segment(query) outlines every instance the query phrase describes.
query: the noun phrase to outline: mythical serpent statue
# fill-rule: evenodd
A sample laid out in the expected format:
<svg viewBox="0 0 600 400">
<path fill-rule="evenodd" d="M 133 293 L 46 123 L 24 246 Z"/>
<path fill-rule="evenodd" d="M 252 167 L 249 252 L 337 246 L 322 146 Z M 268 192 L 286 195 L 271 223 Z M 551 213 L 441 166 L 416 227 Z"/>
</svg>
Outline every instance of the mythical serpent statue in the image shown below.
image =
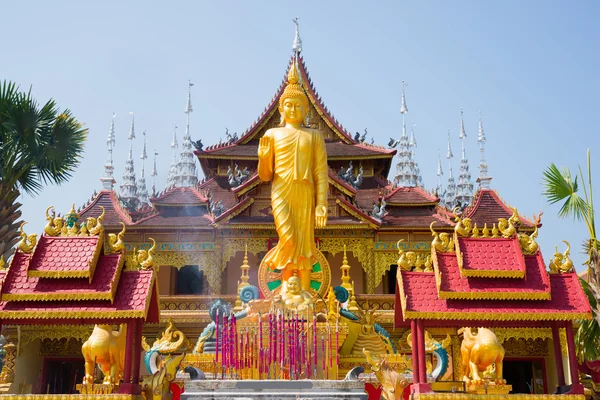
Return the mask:
<svg viewBox="0 0 600 400">
<path fill-rule="evenodd" d="M 99 206 L 102 210 L 101 215 L 96 218 L 94 217 L 88 217 L 85 226 L 90 235 L 98 236 L 104 233 L 103 221 L 106 214 L 104 206 Z M 84 225 L 82 222 L 81 229 L 83 229 Z"/>
<path fill-rule="evenodd" d="M 472 334 L 471 328 L 461 328 L 458 332 L 459 336 L 462 332 L 464 336 L 461 346 L 463 377 L 464 381 L 477 383 L 481 382 L 484 371 L 493 364 L 495 364 L 496 377 L 495 382 L 501 384 L 506 383 L 503 379 L 503 361 L 505 350 L 492 330 L 485 328 L 478 328 L 477 336 Z"/>
<path fill-rule="evenodd" d="M 23 228 L 28 222 L 23 222 L 19 228 L 21 240 L 18 242 L 17 246 L 20 251 L 24 253 L 31 253 L 34 249 L 36 245 L 37 241 L 37 234 L 32 234 L 28 235 L 24 232 Z"/>
<path fill-rule="evenodd" d="M 363 349 L 363 352 L 372 371 L 375 375 L 382 386 L 382 395 L 385 400 L 399 400 L 403 398 L 403 393 L 406 387 L 408 387 L 410 383 L 405 377 L 405 376 L 397 372 L 390 368 L 387 362 L 389 355 L 385 355 L 380 358 L 379 359 L 373 356 L 369 350 Z"/>
<path fill-rule="evenodd" d="M 432 221 L 430 225 L 430 230 L 434 238 L 432 242 L 432 246 L 439 252 L 450 252 L 454 251 L 454 242 L 451 234 L 445 232 L 443 233 L 438 233 L 434 231 L 433 226 L 437 221 Z"/>
<path fill-rule="evenodd" d="M 398 267 L 405 271 L 409 271 L 415 266 L 417 259 L 417 253 L 410 251 L 407 252 L 402 249 L 400 245 L 405 239 L 400 239 L 397 244 L 398 252 L 399 257 L 397 263 Z"/>
<path fill-rule="evenodd" d="M 53 206 L 49 206 L 46 211 L 46 217 L 47 223 L 43 231 L 49 236 L 57 236 L 61 234 L 62 229 L 64 225 L 64 220 L 59 217 L 55 217 L 55 212 Z M 52 209 L 52 215 L 50 215 L 49 210 Z"/>
<path fill-rule="evenodd" d="M 537 238 L 538 234 L 538 228 L 539 227 L 535 226 L 534 231 L 531 235 L 522 234 L 518 234 L 518 238 L 520 246 L 524 254 L 531 255 L 535 254 L 539 248 L 539 246 L 535 239 Z"/>
<path fill-rule="evenodd" d="M 450 361 L 449 359 L 448 348 L 451 344 L 451 339 L 449 335 L 440 343 L 432 337 L 428 331 L 425 331 L 425 351 L 432 353 L 436 360 L 436 367 L 431 371 L 430 375 L 437 381 L 443 378 L 448 370 Z M 412 334 L 409 333 L 406 339 L 407 344 L 412 348 Z M 428 360 L 428 371 L 430 367 L 430 364 Z"/>
<path fill-rule="evenodd" d="M 568 246 L 564 253 L 560 253 L 557 247 L 553 257 L 549 263 L 549 267 L 550 273 L 568 273 L 574 271 L 573 263 L 569 257 L 570 253 L 570 244 L 566 241 L 562 241 Z"/>
<path fill-rule="evenodd" d="M 120 223 L 122 226 L 122 230 L 117 234 L 112 233 L 108 234 L 107 243 L 110 253 L 114 254 L 123 252 L 124 248 L 125 248 L 123 239 L 126 231 L 125 223 L 121 222 Z"/>
<path fill-rule="evenodd" d="M 144 391 L 146 400 L 171 400 L 173 395 L 170 389 L 171 384 L 175 378 L 180 365 L 185 356 L 185 353 L 177 355 L 169 354 L 161 362 L 156 372 L 151 376 L 145 379 L 143 383 Z"/>
<path fill-rule="evenodd" d="M 470 233 L 472 229 L 472 222 L 470 218 L 464 218 L 460 217 L 457 213 L 458 207 L 453 210 L 454 219 L 456 223 L 454 230 L 458 236 L 467 237 Z"/>
<path fill-rule="evenodd" d="M 160 338 L 157 338 L 151 347 L 147 342 L 146 337 L 142 337 L 142 347 L 146 353 L 144 357 L 145 366 L 149 372 L 153 374 L 157 372 L 159 368 L 156 361 L 159 355 L 171 354 L 187 348 L 189 344 L 183 332 L 176 329 L 171 320 L 169 320 L 167 327 Z"/>
<path fill-rule="evenodd" d="M 121 324 L 118 332 L 114 332 L 111 325 L 96 325 L 92 333 L 82 347 L 82 351 L 85 361 L 85 375 L 83 381 L 84 385 L 90 385 L 94 383 L 94 374 L 95 364 L 99 365 L 104 375 L 103 384 L 118 384 L 123 375 L 124 367 L 126 336 L 127 327 L 126 324 Z"/>
<path fill-rule="evenodd" d="M 156 243 L 153 238 L 149 238 L 153 243 L 149 250 L 143 250 L 145 249 L 138 250 L 137 255 L 137 261 L 139 264 L 141 269 L 145 269 L 145 270 L 153 268 L 155 265 L 155 254 L 154 252 L 156 247 Z"/>
</svg>

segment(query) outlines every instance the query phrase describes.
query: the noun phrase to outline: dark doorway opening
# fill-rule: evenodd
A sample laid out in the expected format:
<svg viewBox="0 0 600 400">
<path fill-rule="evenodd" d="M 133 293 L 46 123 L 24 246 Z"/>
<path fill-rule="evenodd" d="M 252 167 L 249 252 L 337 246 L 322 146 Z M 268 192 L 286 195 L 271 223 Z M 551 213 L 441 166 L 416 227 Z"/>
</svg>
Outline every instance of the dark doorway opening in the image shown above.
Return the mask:
<svg viewBox="0 0 600 400">
<path fill-rule="evenodd" d="M 44 367 L 45 375 L 41 389 L 41 393 L 58 394 L 77 394 L 76 385 L 82 383 L 85 371 L 84 368 L 84 359 L 62 358 L 53 359 L 46 358 L 44 362 Z"/>
<path fill-rule="evenodd" d="M 395 294 L 396 291 L 397 271 L 398 268 L 397 265 L 391 265 L 390 269 L 386 274 L 386 286 L 384 286 L 384 294 Z"/>
<path fill-rule="evenodd" d="M 504 379 L 507 381 L 507 384 L 512 385 L 512 393 L 515 394 L 519 393 L 526 394 L 542 394 L 546 392 L 545 386 L 544 367 L 543 360 L 533 360 L 505 360 L 503 370 Z"/>
<path fill-rule="evenodd" d="M 187 265 L 176 271 L 176 295 L 191 295 L 196 294 L 198 295 L 203 293 L 203 271 L 199 270 L 197 265 Z"/>
</svg>

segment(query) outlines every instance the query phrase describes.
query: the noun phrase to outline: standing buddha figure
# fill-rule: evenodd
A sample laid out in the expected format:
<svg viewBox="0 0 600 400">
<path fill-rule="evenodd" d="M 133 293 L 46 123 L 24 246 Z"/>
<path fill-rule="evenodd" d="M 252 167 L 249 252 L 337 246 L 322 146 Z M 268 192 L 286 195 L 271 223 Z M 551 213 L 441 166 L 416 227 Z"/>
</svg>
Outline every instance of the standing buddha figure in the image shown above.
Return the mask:
<svg viewBox="0 0 600 400">
<path fill-rule="evenodd" d="M 327 197 L 328 185 L 327 158 L 323 134 L 319 131 L 305 127 L 303 123 L 309 110 L 309 101 L 299 81 L 295 59 L 288 73 L 286 88 L 279 100 L 279 111 L 281 115 L 281 127 L 269 129 L 260 140 L 258 151 L 258 175 L 264 181 L 272 181 L 271 204 L 275 225 L 279 238 L 278 244 L 268 252 L 263 261 L 273 270 L 280 270 L 282 274 L 282 295 L 286 293 L 288 279 L 294 275 L 298 276 L 303 291 L 311 292 L 310 284 L 312 268 L 312 260 L 317 253 L 314 237 L 314 228 L 325 228 L 327 220 Z"/>
</svg>

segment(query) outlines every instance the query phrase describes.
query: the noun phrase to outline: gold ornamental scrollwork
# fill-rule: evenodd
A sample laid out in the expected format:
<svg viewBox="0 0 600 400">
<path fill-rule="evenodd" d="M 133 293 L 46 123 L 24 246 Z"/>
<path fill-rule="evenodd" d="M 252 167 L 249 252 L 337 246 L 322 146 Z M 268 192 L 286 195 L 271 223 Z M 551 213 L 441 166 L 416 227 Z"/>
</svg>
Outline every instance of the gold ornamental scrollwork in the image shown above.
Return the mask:
<svg viewBox="0 0 600 400">
<path fill-rule="evenodd" d="M 328 252 L 333 255 L 343 251 L 345 244 L 347 248 L 347 251 L 352 252 L 355 257 L 357 258 L 366 274 L 366 294 L 374 294 L 377 286 L 375 279 L 374 258 L 374 238 L 321 238 L 321 243 L 319 249 L 324 252 Z"/>
<path fill-rule="evenodd" d="M 182 252 L 178 253 L 172 252 L 159 252 L 155 255 L 156 263 L 160 266 L 170 266 L 179 269 L 187 265 L 197 265 L 201 271 L 203 271 L 206 277 L 209 287 L 213 293 L 219 293 L 221 285 L 221 272 L 218 268 L 214 268 L 215 265 L 219 265 L 219 254 L 215 252 Z"/>
<path fill-rule="evenodd" d="M 49 325 L 45 326 L 31 326 L 30 329 L 22 329 L 20 337 L 20 342 L 18 343 L 19 355 L 20 355 L 26 346 L 37 339 L 41 339 L 57 340 L 74 338 L 82 341 L 83 342 L 89 337 L 93 329 L 93 326 L 65 325 Z"/>
<path fill-rule="evenodd" d="M 222 238 L 222 263 L 221 267 L 223 271 L 228 263 L 238 252 L 243 252 L 246 245 L 247 245 L 247 251 L 256 256 L 261 252 L 266 252 L 268 249 L 268 242 L 269 238 Z"/>
</svg>

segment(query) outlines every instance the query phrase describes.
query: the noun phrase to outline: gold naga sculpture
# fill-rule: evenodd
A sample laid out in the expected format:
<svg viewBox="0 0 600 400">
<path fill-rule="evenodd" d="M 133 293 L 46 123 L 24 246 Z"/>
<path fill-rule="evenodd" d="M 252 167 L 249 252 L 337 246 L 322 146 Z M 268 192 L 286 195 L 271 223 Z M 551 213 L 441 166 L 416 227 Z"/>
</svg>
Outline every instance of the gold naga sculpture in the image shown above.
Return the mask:
<svg viewBox="0 0 600 400">
<path fill-rule="evenodd" d="M 126 231 L 125 223 L 121 222 L 120 223 L 122 226 L 122 230 L 117 234 L 112 233 L 108 234 L 107 242 L 108 248 L 110 253 L 114 254 L 123 252 L 125 247 L 123 239 Z"/>
<path fill-rule="evenodd" d="M 450 252 L 454 251 L 455 244 L 452 235 L 449 233 L 443 232 L 445 233 L 438 233 L 434 231 L 433 226 L 437 221 L 433 221 L 430 225 L 430 230 L 434 238 L 432 242 L 432 246 L 439 252 Z"/>
<path fill-rule="evenodd" d="M 467 237 L 471 233 L 472 229 L 472 223 L 470 218 L 463 218 L 457 214 L 458 206 L 453 209 L 454 220 L 456 223 L 454 230 L 458 236 Z"/>
<path fill-rule="evenodd" d="M 549 267 L 550 273 L 569 273 L 574 271 L 573 263 L 569 256 L 570 256 L 570 246 L 569 242 L 563 240 L 567 247 L 564 253 L 561 254 L 558 250 L 557 246 L 553 257 L 549 263 Z"/>
<path fill-rule="evenodd" d="M 156 241 L 152 238 L 148 238 L 152 241 L 152 245 L 149 250 L 140 249 L 137 253 L 137 261 L 141 269 L 151 269 L 156 265 L 155 260 L 155 253 L 154 253 L 156 246 Z"/>
<path fill-rule="evenodd" d="M 32 234 L 28 235 L 24 232 L 23 228 L 28 222 L 23 222 L 19 228 L 21 240 L 18 242 L 17 247 L 21 252 L 26 253 L 32 253 L 37 243 L 37 234 Z"/>
<path fill-rule="evenodd" d="M 49 206 L 46 210 L 46 219 L 47 223 L 43 231 L 49 236 L 56 236 L 60 235 L 64 225 L 64 220 L 60 217 L 55 217 L 54 206 Z M 52 215 L 48 214 L 50 209 L 53 209 Z"/>
<path fill-rule="evenodd" d="M 85 375 L 83 381 L 83 385 L 92 385 L 94 382 L 94 371 L 97 363 L 104 374 L 103 384 L 112 385 L 118 384 L 123 375 L 126 341 L 126 334 L 127 328 L 126 324 L 121 324 L 118 332 L 114 332 L 111 325 L 101 324 L 103 325 L 95 325 L 94 330 L 82 347 L 82 351 L 85 361 Z"/>
<path fill-rule="evenodd" d="M 309 110 L 309 101 L 299 81 L 297 66 L 294 59 L 288 73 L 286 86 L 279 100 L 279 111 L 281 115 L 281 127 L 269 129 L 260 140 L 258 151 L 258 175 L 262 181 L 271 181 L 271 202 L 274 221 L 279 240 L 276 246 L 269 251 L 263 261 L 272 271 L 279 270 L 282 274 L 281 296 L 285 299 L 290 277 L 297 275 L 303 291 L 311 293 L 310 285 L 313 260 L 318 251 L 314 238 L 314 228 L 325 228 L 327 219 L 328 166 L 324 138 L 320 131 L 308 128 L 303 125 Z"/>
<path fill-rule="evenodd" d="M 375 326 L 378 316 L 375 308 L 370 309 L 367 301 L 364 309 L 359 307 L 356 313 L 358 314 L 359 320 L 356 322 L 351 321 L 349 326 L 351 331 L 357 330 L 356 334 L 352 334 L 352 336 L 356 336 L 356 339 L 352 346 L 350 353 L 356 355 L 363 353 L 365 349 L 372 353 L 379 354 L 392 353 L 392 346 L 389 341 L 375 331 Z"/>
<path fill-rule="evenodd" d="M 104 233 L 103 221 L 105 216 L 105 208 L 102 206 L 99 207 L 103 210 L 101 214 L 98 218 L 92 217 L 88 217 L 86 223 L 81 225 L 81 230 L 85 226 L 90 235 L 100 236 Z"/>
<path fill-rule="evenodd" d="M 388 360 L 389 355 L 384 355 L 380 358 L 374 357 L 370 351 L 366 349 L 362 349 L 364 354 L 372 372 L 374 373 L 377 379 L 382 386 L 382 395 L 385 400 L 399 400 L 403 398 L 403 392 L 411 383 L 401 374 L 390 367 L 387 360 Z"/>
<path fill-rule="evenodd" d="M 463 340 L 461 344 L 461 348 L 463 380 L 467 382 L 472 382 L 478 385 L 482 380 L 484 372 L 495 363 L 495 383 L 502 384 L 506 383 L 503 379 L 503 361 L 505 350 L 492 330 L 485 328 L 478 328 L 477 334 L 473 335 L 470 327 L 466 327 L 458 330 L 458 334 L 464 334 Z"/>
<path fill-rule="evenodd" d="M 144 380 L 143 388 L 146 400 L 172 400 L 173 395 L 170 389 L 171 384 L 175 378 L 181 364 L 185 356 L 185 353 L 177 355 L 169 354 L 162 360 L 157 372 L 150 376 L 148 380 Z"/>
<path fill-rule="evenodd" d="M 519 233 L 518 236 L 519 243 L 523 254 L 532 255 L 536 253 L 539 248 L 539 246 L 535 239 L 537 238 L 538 234 L 538 229 L 537 224 L 534 229 L 534 232 L 530 235 Z"/>
</svg>

